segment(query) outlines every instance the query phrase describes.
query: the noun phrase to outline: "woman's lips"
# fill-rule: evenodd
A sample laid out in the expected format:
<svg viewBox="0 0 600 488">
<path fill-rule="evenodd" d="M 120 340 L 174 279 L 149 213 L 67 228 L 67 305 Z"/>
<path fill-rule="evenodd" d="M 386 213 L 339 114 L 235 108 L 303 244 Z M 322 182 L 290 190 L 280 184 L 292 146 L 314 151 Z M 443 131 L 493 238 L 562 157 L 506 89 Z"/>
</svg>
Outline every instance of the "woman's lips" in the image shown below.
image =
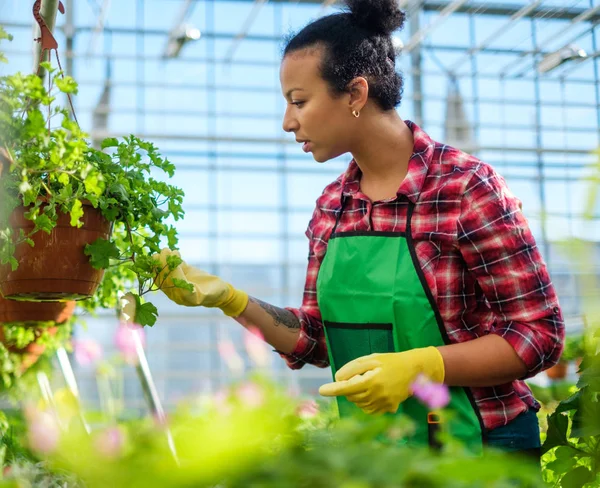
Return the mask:
<svg viewBox="0 0 600 488">
<path fill-rule="evenodd" d="M 311 141 L 305 141 L 302 146 L 302 150 L 306 153 L 307 153 L 311 151 L 312 145 L 310 142 Z"/>
</svg>

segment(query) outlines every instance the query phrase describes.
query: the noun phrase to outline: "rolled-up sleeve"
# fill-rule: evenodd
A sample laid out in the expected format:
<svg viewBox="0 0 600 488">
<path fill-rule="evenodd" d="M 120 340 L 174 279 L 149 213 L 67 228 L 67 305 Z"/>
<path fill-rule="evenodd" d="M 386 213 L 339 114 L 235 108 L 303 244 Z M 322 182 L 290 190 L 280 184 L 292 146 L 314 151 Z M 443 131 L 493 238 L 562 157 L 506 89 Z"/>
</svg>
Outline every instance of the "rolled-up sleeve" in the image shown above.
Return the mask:
<svg viewBox="0 0 600 488">
<path fill-rule="evenodd" d="M 318 367 L 324 368 L 329 366 L 328 354 L 325 336 L 321 319 L 321 315 L 317 301 L 316 283 L 321 261 L 326 250 L 326 242 L 320 234 L 322 229 L 322 213 L 317 207 L 309 224 L 306 233 L 309 240 L 309 249 L 308 264 L 302 304 L 299 308 L 285 308 L 296 315 L 300 322 L 300 333 L 296 348 L 289 354 L 279 353 L 291 369 L 300 369 L 306 364 L 312 364 Z"/>
<path fill-rule="evenodd" d="M 497 318 L 496 325 L 489 331 L 502 337 L 512 346 L 527 368 L 526 377 L 531 377 L 555 364 L 561 356 L 564 340 L 564 323 L 557 296 L 543 259 L 521 209 L 520 201 L 511 194 L 503 178 L 488 165 L 482 163 L 475 171 L 462 196 L 461 209 L 457 230 L 458 244 L 461 253 Z"/>
</svg>

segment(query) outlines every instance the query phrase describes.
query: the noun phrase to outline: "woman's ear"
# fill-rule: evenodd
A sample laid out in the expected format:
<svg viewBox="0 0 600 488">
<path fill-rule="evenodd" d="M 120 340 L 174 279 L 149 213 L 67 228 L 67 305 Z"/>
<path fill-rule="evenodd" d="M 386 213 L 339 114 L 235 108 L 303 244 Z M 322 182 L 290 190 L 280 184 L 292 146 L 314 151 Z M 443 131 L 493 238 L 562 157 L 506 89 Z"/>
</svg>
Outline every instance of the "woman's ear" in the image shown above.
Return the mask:
<svg viewBox="0 0 600 488">
<path fill-rule="evenodd" d="M 348 84 L 347 88 L 350 95 L 349 104 L 350 111 L 356 111 L 358 114 L 366 104 L 368 99 L 369 87 L 367 80 L 363 77 L 356 77 Z"/>
</svg>

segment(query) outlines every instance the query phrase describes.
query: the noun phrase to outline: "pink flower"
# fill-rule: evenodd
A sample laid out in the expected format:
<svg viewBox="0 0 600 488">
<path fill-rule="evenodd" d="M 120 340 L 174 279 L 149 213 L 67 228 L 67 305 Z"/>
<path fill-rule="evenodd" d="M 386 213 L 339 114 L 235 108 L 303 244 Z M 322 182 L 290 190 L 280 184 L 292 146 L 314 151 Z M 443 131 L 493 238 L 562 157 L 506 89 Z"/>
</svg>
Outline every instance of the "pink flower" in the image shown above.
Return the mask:
<svg viewBox="0 0 600 488">
<path fill-rule="evenodd" d="M 299 404 L 297 408 L 296 407 L 296 412 L 298 416 L 304 419 L 312 418 L 316 416 L 319 412 L 319 407 L 315 400 L 306 400 Z"/>
<path fill-rule="evenodd" d="M 423 375 L 419 375 L 411 386 L 412 392 L 414 396 L 431 410 L 436 410 L 444 407 L 450 402 L 450 395 L 448 387 L 446 385 L 432 382 Z"/>
<path fill-rule="evenodd" d="M 261 388 L 257 385 L 253 383 L 245 383 L 239 387 L 237 391 L 238 396 L 244 405 L 249 407 L 254 408 L 258 407 L 262 405 L 264 401 L 264 394 Z"/>
<path fill-rule="evenodd" d="M 117 458 L 121 453 L 124 443 L 123 433 L 121 431 L 118 427 L 110 427 L 99 434 L 95 441 L 95 445 L 98 451 L 104 456 L 108 458 Z"/>
<path fill-rule="evenodd" d="M 226 339 L 219 341 L 217 347 L 220 355 L 222 359 L 230 370 L 235 373 L 239 373 L 243 372 L 244 366 L 243 360 L 235 348 L 234 344 L 230 340 Z"/>
<path fill-rule="evenodd" d="M 96 341 L 92 339 L 74 339 L 72 342 L 74 349 L 75 358 L 78 364 L 82 366 L 87 366 L 96 364 L 102 357 L 103 353 L 101 345 Z"/>
<path fill-rule="evenodd" d="M 136 350 L 136 339 L 135 334 L 139 337 L 142 347 L 145 347 L 145 335 L 142 327 L 139 325 L 127 322 L 121 322 L 115 334 L 115 344 L 126 362 L 130 364 L 137 364 L 138 358 Z"/>
<path fill-rule="evenodd" d="M 213 402 L 215 406 L 222 414 L 229 415 L 233 411 L 229 401 L 230 393 L 228 389 L 222 389 L 218 391 L 213 395 Z"/>
<path fill-rule="evenodd" d="M 244 335 L 244 340 L 245 348 L 252 362 L 259 367 L 266 367 L 270 365 L 271 356 L 264 341 L 264 338 L 260 330 L 254 327 L 250 327 Z"/>
<path fill-rule="evenodd" d="M 288 396 L 295 398 L 299 397 L 301 393 L 301 391 L 298 385 L 297 384 L 293 384 L 288 387 L 287 392 Z"/>
<path fill-rule="evenodd" d="M 29 447 L 33 450 L 41 454 L 46 455 L 51 453 L 56 450 L 60 437 L 60 429 L 55 415 L 48 411 L 41 411 L 34 408 L 30 408 L 25 410 L 25 416 L 27 420 L 28 424 L 27 436 Z"/>
</svg>

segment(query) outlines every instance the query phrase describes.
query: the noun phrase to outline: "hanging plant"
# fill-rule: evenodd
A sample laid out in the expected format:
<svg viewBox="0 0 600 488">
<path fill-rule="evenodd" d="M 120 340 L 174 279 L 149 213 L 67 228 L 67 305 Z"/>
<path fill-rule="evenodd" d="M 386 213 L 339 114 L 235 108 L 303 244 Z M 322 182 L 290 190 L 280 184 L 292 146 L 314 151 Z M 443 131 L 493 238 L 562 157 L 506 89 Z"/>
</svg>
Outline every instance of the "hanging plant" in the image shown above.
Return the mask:
<svg viewBox="0 0 600 488">
<path fill-rule="evenodd" d="M 72 329 L 72 319 L 75 306 L 75 302 L 26 302 L 9 300 L 0 298 L 0 391 L 7 390 L 14 386 L 43 355 L 50 356 L 60 347 L 69 347 L 69 341 Z"/>
<path fill-rule="evenodd" d="M 100 150 L 94 149 L 76 121 L 71 119 L 67 110 L 56 103 L 56 97 L 77 94 L 76 81 L 44 62 L 51 85 L 47 90 L 38 76 L 18 73 L 0 78 L 0 145 L 3 170 L 0 179 L 0 292 L 5 298 L 25 300 L 86 300 L 82 305 L 90 311 L 99 307 L 114 308 L 121 294 L 135 287 L 134 296 L 138 306 L 135 321 L 143 325 L 153 325 L 158 313 L 155 306 L 139 298 L 161 285 L 156 282 L 162 265 L 151 257 L 165 245 L 173 250 L 178 243 L 177 230 L 168 222 L 180 220 L 184 214 L 182 207 L 183 191 L 161 180 L 172 177 L 175 169 L 173 164 L 161 156 L 155 146 L 132 135 L 119 140 L 112 138 L 104 139 Z M 168 267 L 173 270 L 181 261 L 174 257 Z M 0 27 L 0 39 L 9 37 Z"/>
<path fill-rule="evenodd" d="M 75 319 L 70 319 L 59 326 L 54 322 L 16 322 L 4 324 L 0 324 L 0 392 L 13 391 L 13 395 L 18 398 L 19 392 L 27 389 L 29 384 L 33 381 L 37 371 L 43 369 L 50 369 L 47 361 L 42 360 L 53 356 L 59 348 L 64 347 L 70 350 L 70 340 Z"/>
</svg>

